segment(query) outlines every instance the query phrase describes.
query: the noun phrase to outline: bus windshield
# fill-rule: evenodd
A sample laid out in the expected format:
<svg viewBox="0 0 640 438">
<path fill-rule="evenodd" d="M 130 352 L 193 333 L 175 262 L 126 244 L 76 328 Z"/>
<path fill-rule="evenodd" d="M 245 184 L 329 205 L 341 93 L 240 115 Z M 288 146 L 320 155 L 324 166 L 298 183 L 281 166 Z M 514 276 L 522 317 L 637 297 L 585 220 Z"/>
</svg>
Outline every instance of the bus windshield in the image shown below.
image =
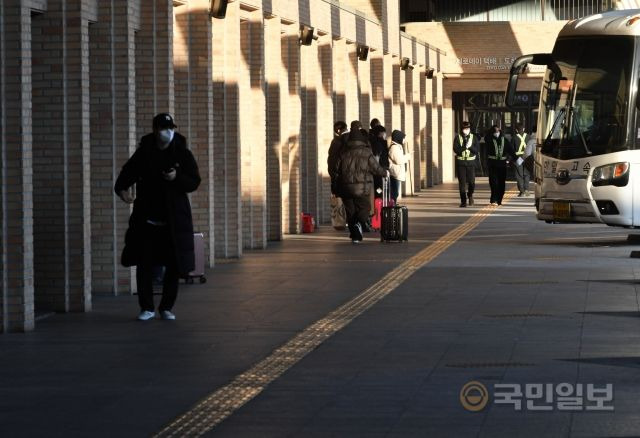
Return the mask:
<svg viewBox="0 0 640 438">
<path fill-rule="evenodd" d="M 623 36 L 605 36 L 607 37 L 573 38 L 558 40 L 554 48 L 553 56 L 562 73 L 562 79 L 554 78 L 551 71 L 547 70 L 541 97 L 539 124 L 537 132 L 541 135 L 542 153 L 563 160 L 599 155 L 628 149 L 627 138 L 627 131 L 630 85 L 634 47 L 633 37 Z"/>
</svg>

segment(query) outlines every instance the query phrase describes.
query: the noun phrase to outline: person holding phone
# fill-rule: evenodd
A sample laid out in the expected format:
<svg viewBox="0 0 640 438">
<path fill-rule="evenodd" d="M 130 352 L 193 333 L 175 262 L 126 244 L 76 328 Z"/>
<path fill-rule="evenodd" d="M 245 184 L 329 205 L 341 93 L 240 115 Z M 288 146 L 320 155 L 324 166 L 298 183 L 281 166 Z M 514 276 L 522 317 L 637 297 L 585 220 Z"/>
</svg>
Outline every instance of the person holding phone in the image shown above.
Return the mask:
<svg viewBox="0 0 640 438">
<path fill-rule="evenodd" d="M 133 206 L 121 261 L 124 266 L 137 266 L 136 276 L 140 309 L 139 320 L 148 321 L 156 317 L 153 299 L 153 279 L 155 266 L 165 266 L 162 297 L 158 310 L 162 319 L 176 320 L 172 310 L 177 297 L 179 278 L 194 269 L 195 263 L 192 213 L 187 194 L 196 190 L 201 181 L 195 158 L 188 148 L 186 138 L 175 131 L 176 126 L 171 115 L 167 113 L 160 113 L 153 118 L 153 132 L 142 137 L 139 147 L 123 167 L 115 183 L 114 191 L 123 201 Z M 135 199 L 129 189 L 135 184 L 137 195 Z"/>
</svg>

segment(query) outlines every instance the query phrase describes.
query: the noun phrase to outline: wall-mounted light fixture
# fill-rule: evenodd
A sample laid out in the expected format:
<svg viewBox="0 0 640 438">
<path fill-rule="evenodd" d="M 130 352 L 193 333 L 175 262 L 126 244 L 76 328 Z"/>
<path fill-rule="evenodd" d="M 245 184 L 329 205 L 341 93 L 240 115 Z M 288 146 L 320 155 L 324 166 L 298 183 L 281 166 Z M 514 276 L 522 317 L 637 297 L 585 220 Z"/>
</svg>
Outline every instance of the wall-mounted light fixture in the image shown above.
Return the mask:
<svg viewBox="0 0 640 438">
<path fill-rule="evenodd" d="M 358 59 L 362 61 L 366 61 L 368 57 L 369 49 L 369 47 L 365 45 L 358 45 L 357 48 L 357 53 Z"/>
<path fill-rule="evenodd" d="M 318 36 L 315 33 L 315 28 L 303 25 L 300 28 L 299 37 L 299 41 L 301 45 L 310 46 L 314 40 L 318 40 Z"/>
<path fill-rule="evenodd" d="M 209 13 L 210 17 L 222 19 L 225 18 L 226 14 L 227 5 L 228 1 L 226 0 L 210 0 L 210 6 Z"/>
<path fill-rule="evenodd" d="M 435 71 L 435 69 L 433 68 L 427 68 L 426 73 L 426 78 L 429 79 L 433 79 Z"/>
<path fill-rule="evenodd" d="M 409 67 L 410 63 L 410 59 L 406 57 L 403 57 L 400 62 L 401 71 L 402 70 L 407 70 Z"/>
</svg>

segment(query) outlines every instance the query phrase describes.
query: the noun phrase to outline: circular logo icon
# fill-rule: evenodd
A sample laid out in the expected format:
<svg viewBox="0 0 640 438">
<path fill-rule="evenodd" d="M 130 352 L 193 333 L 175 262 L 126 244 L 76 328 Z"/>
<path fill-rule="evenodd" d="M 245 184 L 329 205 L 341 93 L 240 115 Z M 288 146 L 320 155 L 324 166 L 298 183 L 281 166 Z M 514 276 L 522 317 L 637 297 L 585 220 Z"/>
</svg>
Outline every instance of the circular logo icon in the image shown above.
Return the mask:
<svg viewBox="0 0 640 438">
<path fill-rule="evenodd" d="M 472 412 L 478 412 L 484 409 L 489 400 L 489 395 L 486 387 L 482 383 L 475 381 L 471 381 L 464 385 L 460 392 L 460 402 L 465 409 Z"/>
</svg>

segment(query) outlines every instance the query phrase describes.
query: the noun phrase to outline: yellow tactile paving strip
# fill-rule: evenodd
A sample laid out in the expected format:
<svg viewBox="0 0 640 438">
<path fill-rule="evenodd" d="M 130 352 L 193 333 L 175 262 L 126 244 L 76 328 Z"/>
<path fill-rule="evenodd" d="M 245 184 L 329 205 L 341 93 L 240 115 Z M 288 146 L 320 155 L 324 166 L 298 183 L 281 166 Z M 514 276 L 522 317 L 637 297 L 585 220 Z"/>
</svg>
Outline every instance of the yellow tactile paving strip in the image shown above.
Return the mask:
<svg viewBox="0 0 640 438">
<path fill-rule="evenodd" d="M 188 411 L 178 417 L 155 435 L 156 437 L 197 436 L 203 435 L 230 416 L 237 410 L 264 390 L 269 384 L 277 379 L 312 351 L 394 290 L 418 270 L 430 262 L 476 227 L 498 207 L 489 205 L 481 209 L 465 222 L 446 234 L 387 274 L 376 283 L 345 304 L 330 313 L 307 328 L 245 372 L 239 375 L 230 383 L 216 390 L 207 397 L 200 401 Z M 516 194 L 513 190 L 505 194 L 505 202 Z"/>
</svg>

